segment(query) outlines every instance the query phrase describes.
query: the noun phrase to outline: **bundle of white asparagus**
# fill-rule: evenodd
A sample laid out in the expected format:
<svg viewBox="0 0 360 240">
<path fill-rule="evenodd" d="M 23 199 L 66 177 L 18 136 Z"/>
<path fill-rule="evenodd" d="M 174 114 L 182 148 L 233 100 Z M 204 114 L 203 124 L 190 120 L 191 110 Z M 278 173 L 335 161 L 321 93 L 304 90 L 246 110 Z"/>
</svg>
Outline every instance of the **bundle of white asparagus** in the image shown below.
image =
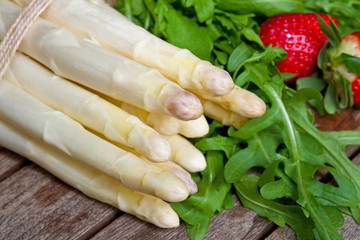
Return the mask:
<svg viewBox="0 0 360 240">
<path fill-rule="evenodd" d="M 167 202 L 182 201 L 198 190 L 189 173 L 205 170 L 206 166 L 205 157 L 186 138 L 200 137 L 207 134 L 209 127 L 204 114 L 211 118 L 239 128 L 250 118 L 258 117 L 265 113 L 265 103 L 254 94 L 235 85 L 227 72 L 196 57 L 187 50 L 178 48 L 167 43 L 132 23 L 115 10 L 104 4 L 87 0 L 55 0 L 35 22 L 22 41 L 18 50 L 0 82 L 0 145 L 28 158 L 61 179 L 89 196 L 109 204 L 160 227 L 177 227 L 180 219 Z M 4 37 L 22 9 L 31 0 L 0 0 L 0 40 Z"/>
</svg>

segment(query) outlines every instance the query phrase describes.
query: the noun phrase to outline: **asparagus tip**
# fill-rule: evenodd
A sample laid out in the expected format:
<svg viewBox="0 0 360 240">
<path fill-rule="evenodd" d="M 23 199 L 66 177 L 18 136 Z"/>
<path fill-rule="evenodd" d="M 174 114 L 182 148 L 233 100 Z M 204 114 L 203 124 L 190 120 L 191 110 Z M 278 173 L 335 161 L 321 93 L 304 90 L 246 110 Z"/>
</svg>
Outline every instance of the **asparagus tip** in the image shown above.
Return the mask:
<svg viewBox="0 0 360 240">
<path fill-rule="evenodd" d="M 227 94 L 231 92 L 234 87 L 234 83 L 232 78 L 228 72 L 206 61 L 201 61 L 196 67 L 192 76 L 197 81 L 201 83 L 202 89 L 203 94 L 211 96 L 222 96 Z"/>
<path fill-rule="evenodd" d="M 154 161 L 161 162 L 169 160 L 171 156 L 171 147 L 168 141 L 162 137 L 158 134 L 151 134 L 153 135 L 148 138 L 152 139 L 148 142 L 150 143 L 149 150 L 150 150 L 149 155 L 149 159 L 153 160 Z"/>
<path fill-rule="evenodd" d="M 255 98 L 250 98 L 248 104 L 245 104 L 242 106 L 243 110 L 242 109 L 244 117 L 255 118 L 260 117 L 265 113 L 266 109 L 266 105 L 263 100 L 257 97 Z"/>
<path fill-rule="evenodd" d="M 190 92 L 186 90 L 180 89 L 179 89 L 175 91 L 168 91 L 168 93 L 166 97 L 166 101 L 167 100 L 165 105 L 168 111 L 175 117 L 181 120 L 193 120 L 199 118 L 203 113 L 203 109 L 202 105 L 200 101 L 195 95 Z"/>
<path fill-rule="evenodd" d="M 206 77 L 206 81 L 203 82 L 203 86 L 206 91 L 210 93 L 214 96 L 222 96 L 227 94 L 233 89 L 234 85 L 234 83 L 229 73 L 226 71 L 217 67 L 214 67 L 203 76 Z"/>
</svg>

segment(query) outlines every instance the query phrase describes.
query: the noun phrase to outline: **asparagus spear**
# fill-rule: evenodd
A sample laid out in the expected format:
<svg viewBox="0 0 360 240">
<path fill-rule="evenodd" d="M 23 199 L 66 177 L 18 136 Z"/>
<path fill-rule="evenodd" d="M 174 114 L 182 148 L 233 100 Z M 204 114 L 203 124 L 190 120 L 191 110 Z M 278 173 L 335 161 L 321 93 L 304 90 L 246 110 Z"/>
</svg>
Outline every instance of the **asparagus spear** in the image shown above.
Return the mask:
<svg viewBox="0 0 360 240">
<path fill-rule="evenodd" d="M 166 136 L 166 137 L 170 143 L 173 150 L 171 159 L 176 163 L 181 166 L 185 169 L 190 172 L 196 172 L 203 171 L 206 167 L 206 161 L 204 155 L 192 144 L 186 139 L 183 137 L 179 135 L 174 135 L 172 136 Z"/>
<path fill-rule="evenodd" d="M 35 97 L 51 107 L 64 113 L 89 128 L 102 134 L 107 138 L 111 140 L 133 148 L 142 155 L 153 161 L 164 161 L 169 160 L 171 153 L 170 145 L 167 140 L 136 117 L 127 113 L 121 109 L 79 86 L 55 75 L 38 63 L 22 54 L 18 53 L 14 56 L 12 61 L 4 75 L 5 78 Z"/>
<path fill-rule="evenodd" d="M 200 98 L 201 101 L 204 109 L 204 114 L 210 118 L 218 121 L 227 126 L 232 126 L 238 129 L 244 125 L 249 119 L 249 118 L 243 116 L 233 112 L 225 108 L 221 105 L 206 99 Z"/>
<path fill-rule="evenodd" d="M 163 228 L 170 228 L 179 226 L 179 217 L 169 204 L 158 198 L 136 191 L 130 190 L 117 181 L 79 162 L 46 144 L 29 136 L 0 119 L 0 145 L 21 155 L 29 159 L 60 179 L 70 185 L 84 193 L 85 195 L 111 205 L 123 211 L 136 216 L 141 219 Z"/>
<path fill-rule="evenodd" d="M 166 201 L 181 201 L 188 197 L 189 193 L 187 188 L 183 181 L 174 175 L 158 167 L 150 162 L 136 156 L 112 144 L 84 129 L 82 125 L 62 113 L 51 108 L 12 84 L 3 78 L 0 82 L 0 118 L 12 124 L 26 133 L 37 139 L 41 140 L 74 158 L 118 180 L 126 187 L 156 196 Z"/>
<path fill-rule="evenodd" d="M 95 44 L 39 17 L 33 24 L 20 45 L 19 50 L 32 57 L 51 69 L 58 75 L 70 79 L 88 87 L 125 102 L 127 102 L 150 112 L 161 112 L 183 120 L 197 119 L 202 113 L 202 107 L 198 98 L 178 85 L 166 78 L 157 70 L 146 67 L 138 63 Z M 21 8 L 6 0 L 0 0 L 0 23 L 5 31 L 9 29 L 15 14 L 17 16 L 16 11 L 20 12 Z M 0 38 L 4 38 L 4 31 L 0 31 Z"/>
<path fill-rule="evenodd" d="M 182 180 L 185 184 L 189 192 L 189 194 L 193 194 L 197 192 L 197 186 L 195 182 L 192 178 L 190 174 L 190 173 L 185 170 L 185 167 L 182 166 L 181 161 L 175 161 L 170 161 L 154 163 L 152 164 L 164 170 L 173 174 Z M 132 149 L 130 149 L 125 146 L 118 145 L 120 147 L 125 150 L 132 153 L 137 156 L 141 158 L 142 156 L 140 155 Z M 182 146 L 180 145 L 176 147 L 184 147 L 184 143 Z M 174 149 L 175 155 L 177 151 L 178 153 L 177 149 Z M 186 162 L 185 157 L 184 159 L 185 164 Z M 193 145 L 192 148 L 196 148 Z M 189 147 L 187 146 L 185 145 L 185 147 Z M 206 163 L 205 161 L 205 165 L 206 167 Z M 146 159 L 143 160 L 147 161 Z M 190 150 L 192 150 L 191 147 Z"/>
<path fill-rule="evenodd" d="M 161 134 L 166 136 L 170 136 L 178 134 L 184 135 L 186 137 L 190 138 L 201 137 L 207 134 L 209 130 L 209 126 L 207 121 L 203 114 L 198 119 L 186 121 L 183 121 L 170 116 L 159 113 L 153 112 L 148 112 L 126 103 L 118 102 L 114 104 L 119 106 L 126 111 L 138 117 Z"/>
<path fill-rule="evenodd" d="M 46 19 L 71 30 L 97 42 L 101 45 L 119 53 L 147 66 L 159 69 L 163 74 L 183 87 L 191 91 L 199 92 L 203 95 L 217 96 L 227 94 L 234 86 L 231 76 L 225 71 L 211 64 L 196 57 L 189 51 L 185 49 L 180 49 L 164 41 L 148 32 L 144 29 L 134 24 L 109 6 L 102 4 L 98 1 L 93 3 L 85 0 L 55 0 L 43 15 Z M 29 2 L 29 0 L 16 0 L 17 3 L 23 6 Z"/>
<path fill-rule="evenodd" d="M 249 118 L 254 118 L 262 116 L 266 110 L 266 106 L 263 100 L 253 93 L 245 89 L 240 88 L 239 86 L 235 86 L 233 90 L 230 93 L 223 96 L 216 97 L 212 97 L 206 96 L 202 98 L 207 99 L 205 100 L 211 101 L 220 105 L 224 108 L 236 114 Z"/>
</svg>

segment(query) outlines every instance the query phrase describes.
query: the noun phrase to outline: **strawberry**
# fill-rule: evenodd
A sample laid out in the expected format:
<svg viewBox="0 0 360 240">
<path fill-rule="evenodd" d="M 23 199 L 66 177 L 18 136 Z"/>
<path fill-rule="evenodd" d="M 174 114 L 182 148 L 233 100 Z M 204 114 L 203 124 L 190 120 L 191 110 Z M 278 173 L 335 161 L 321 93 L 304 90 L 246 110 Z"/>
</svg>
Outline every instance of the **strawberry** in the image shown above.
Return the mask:
<svg viewBox="0 0 360 240">
<path fill-rule="evenodd" d="M 352 89 L 353 99 L 354 106 L 356 106 L 360 107 L 360 76 L 357 76 L 351 84 Z"/>
<path fill-rule="evenodd" d="M 348 34 L 343 37 L 337 53 L 337 55 L 343 54 L 347 54 L 356 58 L 351 58 L 353 59 L 351 60 L 356 61 L 357 57 L 359 60 L 360 56 L 360 31 L 358 31 Z M 347 62 L 336 67 L 336 72 L 341 75 L 350 82 L 352 91 L 353 100 L 353 104 L 356 106 L 360 106 L 360 78 L 359 74 L 355 68 L 353 71 L 349 70 L 346 66 Z M 358 65 L 357 68 L 359 67 Z"/>
<path fill-rule="evenodd" d="M 279 62 L 277 66 L 280 72 L 292 73 L 297 75 L 291 79 L 286 81 L 286 83 L 293 82 L 299 78 L 307 76 L 313 73 L 317 67 L 317 57 L 320 50 L 327 40 L 327 38 L 320 30 L 316 15 L 315 13 L 286 13 L 269 18 L 262 25 L 261 23 L 259 34 L 264 45 L 270 45 L 282 47 L 287 53 L 287 57 Z M 330 21 L 330 16 L 323 14 L 319 14 L 328 25 Z M 332 19 L 336 22 L 335 18 Z"/>
</svg>

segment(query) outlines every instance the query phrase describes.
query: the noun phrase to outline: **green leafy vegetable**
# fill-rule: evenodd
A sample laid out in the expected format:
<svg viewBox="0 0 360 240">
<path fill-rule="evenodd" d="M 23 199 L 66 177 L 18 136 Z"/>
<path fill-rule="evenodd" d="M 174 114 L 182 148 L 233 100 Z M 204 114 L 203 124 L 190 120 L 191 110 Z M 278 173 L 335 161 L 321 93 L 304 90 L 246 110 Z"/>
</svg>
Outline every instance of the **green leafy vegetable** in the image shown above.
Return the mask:
<svg viewBox="0 0 360 240">
<path fill-rule="evenodd" d="M 258 62 L 244 67 L 250 71 L 250 78 L 269 98 L 271 106 L 263 117 L 250 121 L 239 130 L 230 129 L 229 136 L 244 140 L 248 143 L 247 147 L 232 155 L 225 166 L 225 179 L 229 182 L 234 182 L 235 186 L 245 186 L 238 184 L 247 179 L 246 172 L 255 167 L 261 167 L 267 169 L 262 174 L 267 174 L 272 171 L 277 180 L 273 177 L 264 182 L 259 182 L 257 187 L 261 187 L 260 192 L 262 197 L 267 200 L 272 199 L 290 198 L 307 211 L 314 224 L 315 237 L 322 239 L 341 239 L 340 234 L 336 231 L 337 226 L 328 212 L 334 213 L 340 207 L 358 208 L 360 201 L 360 189 L 359 180 L 360 169 L 349 160 L 344 153 L 345 144 L 360 144 L 360 132 L 322 132 L 316 129 L 312 123 L 313 118 L 306 105 L 307 101 L 314 98 L 321 99 L 321 94 L 313 89 L 306 88 L 295 92 L 282 84 L 266 70 L 270 65 Z M 320 167 L 328 170 L 336 180 L 338 187 L 322 183 L 314 179 L 315 171 Z M 243 191 L 240 198 L 250 198 L 247 191 Z M 297 237 L 302 240 L 301 231 L 297 231 Z M 286 151 L 278 151 L 285 146 Z M 284 222 L 291 226 L 290 222 Z M 270 215 L 269 219 L 274 221 Z M 258 211 L 255 207 L 253 210 Z M 260 179 L 264 179 L 263 175 Z"/>
<path fill-rule="evenodd" d="M 356 57 L 346 54 L 342 54 L 341 56 L 343 59 L 343 61 L 347 68 L 352 72 L 358 75 L 360 75 L 360 58 Z"/>
<path fill-rule="evenodd" d="M 360 13 L 360 5 L 358 0 L 320 0 L 322 1 L 314 0 L 303 0 L 305 7 L 308 11 L 317 12 L 322 12 L 327 13 L 337 18 L 340 26 L 339 30 L 341 31 L 341 36 L 351 32 L 355 29 L 360 29 L 360 22 L 358 17 Z"/>
<path fill-rule="evenodd" d="M 360 144 L 360 132 L 349 131 L 333 132 L 321 132 L 313 125 L 314 117 L 306 104 L 309 103 L 321 112 L 323 98 L 320 92 L 325 90 L 326 84 L 318 74 L 299 80 L 297 90 L 291 89 L 282 82 L 287 76 L 280 73 L 275 66 L 278 61 L 286 56 L 284 49 L 263 46 L 257 33 L 261 23 L 266 17 L 285 12 L 297 12 L 312 11 L 329 13 L 337 16 L 341 26 L 354 27 L 360 25 L 356 19 L 360 12 L 358 1 L 348 0 L 339 1 L 325 0 L 320 1 L 308 0 L 239 0 L 196 1 L 192 0 L 150 0 L 124 1 L 118 0 L 117 8 L 136 23 L 146 28 L 156 35 L 178 46 L 188 48 L 200 57 L 208 60 L 233 74 L 236 84 L 255 92 L 267 103 L 267 111 L 262 117 L 249 121 L 239 130 L 232 127 L 226 127 L 215 121 L 211 121 L 209 134 L 203 138 L 190 140 L 205 154 L 208 166 L 206 170 L 193 176 L 197 182 L 199 191 L 184 201 L 172 205 L 186 225 L 190 239 L 202 239 L 208 230 L 212 215 L 220 212 L 223 208 L 230 209 L 233 205 L 231 186 L 235 187 L 235 192 L 244 206 L 252 209 L 280 226 L 289 225 L 296 233 L 297 239 L 342 239 L 337 229 L 342 227 L 344 220 L 341 212 L 346 212 L 360 223 L 360 169 L 349 160 L 344 152 L 345 145 Z M 346 106 L 348 102 L 329 97 L 336 93 L 330 85 L 324 101 L 328 111 L 336 111 L 336 106 Z M 319 168 L 326 169 L 335 181 L 334 185 L 321 182 L 315 178 L 315 173 Z M 352 66 L 357 67 L 359 63 L 345 56 L 341 56 Z M 341 78 L 335 81 L 348 88 Z M 323 68 L 323 63 L 320 59 L 318 65 Z M 325 48 L 321 54 L 325 56 Z"/>
<path fill-rule="evenodd" d="M 201 173 L 201 181 L 197 183 L 199 191 L 187 199 L 180 203 L 171 203 L 172 207 L 176 210 L 181 218 L 186 222 L 187 226 L 188 234 L 191 239 L 201 239 L 206 233 L 208 229 L 212 215 L 220 212 L 224 204 L 228 207 L 232 205 L 231 199 L 228 198 L 228 193 L 231 186 L 229 183 L 225 183 L 223 169 L 224 162 L 222 153 L 218 151 L 208 151 L 206 155 L 207 164 L 207 169 Z"/>
<path fill-rule="evenodd" d="M 304 10 L 304 6 L 302 1 L 298 0 L 254 0 L 250 1 L 246 0 L 220 0 L 217 4 L 217 8 L 233 12 L 242 13 L 260 13 L 266 15 L 267 17 L 287 12 L 299 12 Z"/>
<path fill-rule="evenodd" d="M 283 226 L 287 224 L 295 230 L 298 234 L 299 239 L 313 239 L 313 234 L 312 230 L 314 225 L 305 215 L 303 209 L 297 205 L 287 206 L 264 198 L 259 194 L 258 187 L 259 177 L 254 175 L 248 175 L 243 177 L 242 181 L 235 183 L 236 191 L 241 201 L 244 206 L 252 209 L 257 212 L 260 216 L 267 217 L 279 226 Z"/>
</svg>

